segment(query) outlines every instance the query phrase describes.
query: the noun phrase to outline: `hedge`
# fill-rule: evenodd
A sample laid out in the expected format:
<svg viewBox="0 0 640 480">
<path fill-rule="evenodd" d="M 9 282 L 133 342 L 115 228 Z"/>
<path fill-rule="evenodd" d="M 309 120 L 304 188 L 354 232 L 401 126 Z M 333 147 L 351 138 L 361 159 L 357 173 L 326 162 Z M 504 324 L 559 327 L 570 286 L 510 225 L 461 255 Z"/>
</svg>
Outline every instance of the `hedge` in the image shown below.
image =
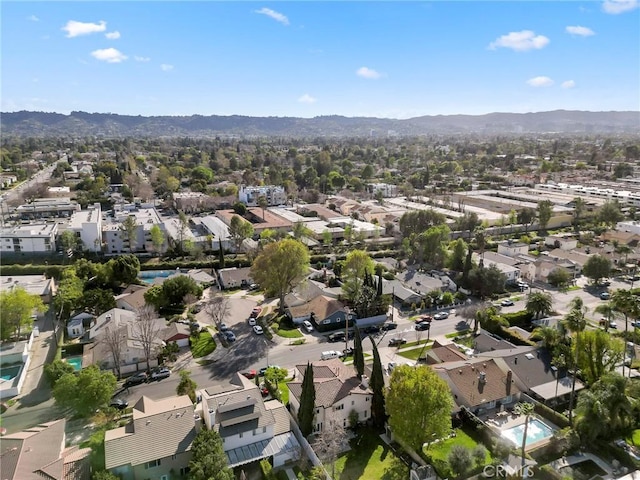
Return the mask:
<svg viewBox="0 0 640 480">
<path fill-rule="evenodd" d="M 273 469 L 271 465 L 268 460 L 265 459 L 260 461 L 260 467 L 262 474 L 262 478 L 265 480 L 277 480 L 277 478 L 273 471 Z"/>
<path fill-rule="evenodd" d="M 531 324 L 531 321 L 533 317 L 531 313 L 525 310 L 521 311 L 501 314 L 502 317 L 508 321 L 510 326 L 526 327 Z"/>
<path fill-rule="evenodd" d="M 540 403 L 536 403 L 534 407 L 534 411 L 539 415 L 550 420 L 560 428 L 565 428 L 570 426 L 570 423 L 567 417 L 554 410 L 547 406 Z"/>
</svg>

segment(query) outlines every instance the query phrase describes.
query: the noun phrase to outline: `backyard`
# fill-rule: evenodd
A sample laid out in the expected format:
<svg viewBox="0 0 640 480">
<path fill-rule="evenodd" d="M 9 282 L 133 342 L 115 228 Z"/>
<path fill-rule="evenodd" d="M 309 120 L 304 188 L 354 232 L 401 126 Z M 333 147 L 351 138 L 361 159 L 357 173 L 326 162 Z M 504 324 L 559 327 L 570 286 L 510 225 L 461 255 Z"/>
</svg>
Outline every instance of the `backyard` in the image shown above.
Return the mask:
<svg viewBox="0 0 640 480">
<path fill-rule="evenodd" d="M 472 450 L 478 445 L 483 445 L 472 437 L 473 433 L 466 429 L 462 428 L 454 429 L 454 435 L 447 439 L 433 443 L 429 447 L 424 449 L 425 454 L 432 464 L 441 478 L 449 478 L 453 476 L 448 460 L 449 453 L 454 446 L 458 445 L 466 448 Z M 492 463 L 492 457 L 488 449 L 486 449 L 484 465 L 488 465 Z"/>
<path fill-rule="evenodd" d="M 350 442 L 351 450 L 338 458 L 335 463 L 335 480 L 356 480 L 360 479 L 393 480 L 406 480 L 409 476 L 409 469 L 387 444 L 386 445 L 375 431 L 368 429 L 360 430 L 359 435 Z M 331 465 L 325 465 L 331 475 Z"/>
</svg>

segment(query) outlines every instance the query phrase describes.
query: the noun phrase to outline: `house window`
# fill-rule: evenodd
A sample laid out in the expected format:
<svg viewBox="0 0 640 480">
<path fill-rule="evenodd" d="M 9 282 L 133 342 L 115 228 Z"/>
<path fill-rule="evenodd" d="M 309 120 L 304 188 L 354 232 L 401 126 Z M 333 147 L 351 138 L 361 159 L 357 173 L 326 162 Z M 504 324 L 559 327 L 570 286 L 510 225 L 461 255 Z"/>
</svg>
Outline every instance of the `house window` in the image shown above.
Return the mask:
<svg viewBox="0 0 640 480">
<path fill-rule="evenodd" d="M 185 476 L 187 476 L 190 471 L 190 468 L 188 467 L 182 467 L 180 470 L 180 475 L 184 477 Z"/>
<path fill-rule="evenodd" d="M 336 411 L 343 410 L 344 408 L 344 404 L 341 404 L 334 407 L 335 412 Z"/>
<path fill-rule="evenodd" d="M 364 411 L 364 415 L 363 416 L 365 419 L 368 418 L 368 412 L 366 411 Z"/>
<path fill-rule="evenodd" d="M 329 324 L 331 323 L 331 319 L 326 319 L 321 323 L 325 324 Z"/>
<path fill-rule="evenodd" d="M 239 434 L 239 438 L 243 438 L 243 432 L 240 432 Z"/>
<path fill-rule="evenodd" d="M 267 429 L 267 427 L 265 426 L 263 426 L 263 432 L 261 433 L 266 433 Z"/>
<path fill-rule="evenodd" d="M 172 460 L 174 460 L 178 457 L 176 456 L 178 455 L 174 454 L 171 456 Z"/>
<path fill-rule="evenodd" d="M 162 475 L 160 478 L 160 480 L 169 480 L 168 475 Z"/>
<path fill-rule="evenodd" d="M 352 405 L 353 407 L 355 405 L 355 401 L 353 399 L 351 403 Z"/>
<path fill-rule="evenodd" d="M 160 466 L 161 462 L 161 460 L 159 459 L 157 460 L 151 461 L 146 463 L 145 465 L 145 469 L 155 468 L 156 467 Z"/>
<path fill-rule="evenodd" d="M 365 399 L 366 402 L 369 402 L 370 401 L 370 397 L 367 396 Z"/>
<path fill-rule="evenodd" d="M 316 414 L 319 414 L 320 413 L 320 409 L 318 407 L 316 410 Z"/>
<path fill-rule="evenodd" d="M 347 425 L 347 419 L 345 419 L 347 418 L 343 419 L 343 427 L 346 427 Z"/>
</svg>

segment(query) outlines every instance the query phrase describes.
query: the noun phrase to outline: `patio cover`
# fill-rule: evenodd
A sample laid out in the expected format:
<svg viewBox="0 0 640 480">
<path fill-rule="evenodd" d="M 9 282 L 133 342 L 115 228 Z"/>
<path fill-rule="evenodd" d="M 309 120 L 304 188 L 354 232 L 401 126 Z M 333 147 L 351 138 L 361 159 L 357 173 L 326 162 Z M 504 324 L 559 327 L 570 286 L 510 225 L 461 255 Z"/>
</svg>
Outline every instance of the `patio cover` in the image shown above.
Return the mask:
<svg viewBox="0 0 640 480">
<path fill-rule="evenodd" d="M 531 391 L 546 401 L 563 395 L 571 392 L 572 386 L 572 377 L 568 376 L 560 379 L 557 383 L 555 380 L 532 388 Z M 584 384 L 577 379 L 575 387 L 576 392 L 584 388 Z M 557 387 L 557 395 L 556 392 L 556 385 Z"/>
<path fill-rule="evenodd" d="M 258 460 L 264 459 L 272 456 L 289 452 L 300 448 L 300 445 L 292 432 L 288 432 L 283 434 L 277 435 L 270 439 L 261 441 L 227 451 L 226 453 L 228 460 L 228 466 L 232 468 Z"/>
</svg>

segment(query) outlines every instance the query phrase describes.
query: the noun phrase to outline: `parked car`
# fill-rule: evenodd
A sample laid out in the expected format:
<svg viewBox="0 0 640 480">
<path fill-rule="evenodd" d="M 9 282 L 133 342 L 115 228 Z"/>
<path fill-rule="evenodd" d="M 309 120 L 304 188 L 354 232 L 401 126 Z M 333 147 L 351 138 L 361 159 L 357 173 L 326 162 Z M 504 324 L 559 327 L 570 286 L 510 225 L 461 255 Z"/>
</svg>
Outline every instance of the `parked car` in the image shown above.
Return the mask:
<svg viewBox="0 0 640 480">
<path fill-rule="evenodd" d="M 148 381 L 148 376 L 146 372 L 139 372 L 130 377 L 127 378 L 124 384 L 124 387 L 127 388 L 144 383 Z"/>
<path fill-rule="evenodd" d="M 253 326 L 253 331 L 258 335 L 262 335 L 264 332 L 262 326 L 258 325 L 254 325 L 256 326 Z"/>
<path fill-rule="evenodd" d="M 380 332 L 381 330 L 380 326 L 376 325 L 369 325 L 363 329 L 363 332 L 366 334 L 376 334 Z"/>
<path fill-rule="evenodd" d="M 390 322 L 383 324 L 382 327 L 381 327 L 383 331 L 387 331 L 396 329 L 398 325 L 397 323 L 393 322 Z"/>
<path fill-rule="evenodd" d="M 256 307 L 254 308 L 253 308 L 251 313 L 250 316 L 254 318 L 258 317 L 262 310 L 262 308 L 260 307 Z"/>
<path fill-rule="evenodd" d="M 429 322 L 417 322 L 414 327 L 416 331 L 422 331 L 429 330 L 430 328 L 431 323 Z"/>
<path fill-rule="evenodd" d="M 600 299 L 603 300 L 609 300 L 610 298 L 610 293 L 608 292 L 601 292 L 600 295 Z"/>
<path fill-rule="evenodd" d="M 407 340 L 403 338 L 393 338 L 389 341 L 389 345 L 390 347 L 395 346 L 399 346 L 403 345 L 407 343 Z"/>
<path fill-rule="evenodd" d="M 326 360 L 330 359 L 339 358 L 343 355 L 342 353 L 335 350 L 331 350 L 329 351 L 325 351 L 321 353 L 321 360 Z"/>
<path fill-rule="evenodd" d="M 150 379 L 151 381 L 164 379 L 169 377 L 171 373 L 169 369 L 165 367 L 162 367 L 155 369 L 152 371 Z"/>
<path fill-rule="evenodd" d="M 515 305 L 514 304 L 514 302 L 510 299 L 505 299 L 499 304 L 503 307 L 507 307 Z"/>
<path fill-rule="evenodd" d="M 226 330 L 224 333 L 227 341 L 232 342 L 236 341 L 236 337 L 234 333 L 230 330 Z"/>
<path fill-rule="evenodd" d="M 618 327 L 617 323 L 614 321 L 610 321 L 609 324 L 609 328 L 613 329 L 617 329 Z"/>
<path fill-rule="evenodd" d="M 442 320 L 448 318 L 449 314 L 448 312 L 444 311 L 445 312 L 440 312 L 435 314 L 433 318 L 436 320 Z"/>
<path fill-rule="evenodd" d="M 248 290 L 251 291 L 255 291 L 259 289 L 259 285 L 255 283 L 253 283 L 249 285 Z"/>
<path fill-rule="evenodd" d="M 229 330 L 229 328 L 225 323 L 221 323 L 218 328 L 220 332 L 224 332 L 228 330 Z"/>
<path fill-rule="evenodd" d="M 345 341 L 345 333 L 343 332 L 335 332 L 331 334 L 328 337 L 329 342 L 336 342 Z"/>
<path fill-rule="evenodd" d="M 256 370 L 248 370 L 246 371 L 242 371 L 244 372 L 240 373 L 248 379 L 253 379 L 255 378 L 257 374 Z"/>
<path fill-rule="evenodd" d="M 112 399 L 109 405 L 111 408 L 115 408 L 119 410 L 123 410 L 127 408 L 129 403 L 122 399 L 118 398 L 113 398 L 115 399 Z"/>
<path fill-rule="evenodd" d="M 259 386 L 262 397 L 267 397 L 269 394 L 269 390 L 265 385 L 264 383 Z"/>
<path fill-rule="evenodd" d="M 633 321 L 631 322 L 631 326 L 635 328 L 640 328 L 640 320 L 636 321 Z"/>
<path fill-rule="evenodd" d="M 304 329 L 309 333 L 310 333 L 314 330 L 313 326 L 310 321 L 306 320 L 304 320 L 302 324 Z"/>
<path fill-rule="evenodd" d="M 256 318 L 254 317 L 250 317 L 248 320 L 248 324 L 251 326 L 255 326 L 256 324 Z"/>
<path fill-rule="evenodd" d="M 344 356 L 352 356 L 354 353 L 354 349 L 351 347 L 344 349 L 343 352 Z"/>
</svg>

